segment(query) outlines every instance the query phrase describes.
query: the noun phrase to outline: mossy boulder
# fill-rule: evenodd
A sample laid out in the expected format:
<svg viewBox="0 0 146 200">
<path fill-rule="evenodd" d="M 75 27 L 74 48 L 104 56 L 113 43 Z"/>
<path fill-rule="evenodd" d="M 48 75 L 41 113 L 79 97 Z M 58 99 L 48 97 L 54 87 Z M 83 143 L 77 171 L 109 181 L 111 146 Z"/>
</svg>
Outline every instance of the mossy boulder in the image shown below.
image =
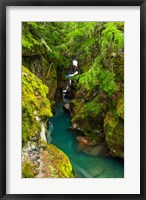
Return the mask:
<svg viewBox="0 0 146 200">
<path fill-rule="evenodd" d="M 42 141 L 41 147 L 36 143 L 34 147 L 34 144 L 33 142 L 33 149 L 32 147 L 26 148 L 28 147 L 23 148 L 22 171 L 22 178 L 73 178 L 75 177 L 74 174 L 70 161 L 66 154 L 64 153 L 59 149 L 55 146 L 51 144 L 48 144 Z M 32 143 L 28 142 L 31 144 L 32 144 Z"/>
<path fill-rule="evenodd" d="M 74 175 L 73 171 L 72 166 L 69 159 L 66 155 L 66 154 L 62 152 L 62 151 L 52 144 L 48 144 L 50 145 L 47 145 L 45 150 L 41 152 L 41 168 L 40 172 L 37 176 L 37 178 L 73 178 L 74 176 Z"/>
<path fill-rule="evenodd" d="M 34 178 L 36 174 L 37 165 L 36 167 L 36 165 L 31 163 L 30 161 L 25 161 L 27 162 L 23 162 L 22 165 L 22 178 Z"/>
<path fill-rule="evenodd" d="M 117 115 L 111 112 L 108 112 L 104 120 L 104 124 L 105 138 L 107 144 L 110 151 L 110 154 L 113 156 L 124 158 L 124 123 L 123 119 L 119 118 Z"/>
</svg>

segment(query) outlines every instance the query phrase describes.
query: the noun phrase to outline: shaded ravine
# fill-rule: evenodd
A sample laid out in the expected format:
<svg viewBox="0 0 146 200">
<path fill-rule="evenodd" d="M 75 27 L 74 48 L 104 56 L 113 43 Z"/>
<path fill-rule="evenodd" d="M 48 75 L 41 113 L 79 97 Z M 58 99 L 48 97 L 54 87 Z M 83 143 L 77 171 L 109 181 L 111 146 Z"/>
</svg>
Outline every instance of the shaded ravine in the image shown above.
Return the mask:
<svg viewBox="0 0 146 200">
<path fill-rule="evenodd" d="M 55 145 L 64 152 L 65 152 L 68 157 L 69 157 L 73 167 L 75 173 L 78 178 L 93 178 L 91 177 L 98 178 L 123 178 L 124 176 L 124 165 L 123 160 L 118 159 L 114 158 L 105 157 L 97 156 L 99 157 L 91 156 L 87 155 L 79 151 L 78 148 L 76 138 L 77 134 L 70 131 L 68 128 L 71 127 L 71 119 L 70 115 L 63 110 L 63 102 L 58 102 L 60 103 L 57 103 L 55 111 L 56 111 L 54 117 L 49 121 L 51 122 L 53 126 L 51 143 Z"/>
</svg>

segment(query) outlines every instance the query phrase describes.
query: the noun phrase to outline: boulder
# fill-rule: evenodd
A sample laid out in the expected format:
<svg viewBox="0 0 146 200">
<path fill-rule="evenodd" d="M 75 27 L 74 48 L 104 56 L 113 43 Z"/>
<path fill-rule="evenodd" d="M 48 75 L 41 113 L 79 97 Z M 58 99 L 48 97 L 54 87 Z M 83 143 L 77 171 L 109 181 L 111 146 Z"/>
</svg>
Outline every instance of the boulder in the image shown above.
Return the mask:
<svg viewBox="0 0 146 200">
<path fill-rule="evenodd" d="M 64 111 L 65 111 L 70 113 L 71 111 L 70 105 L 71 104 L 67 103 L 63 106 Z"/>
<path fill-rule="evenodd" d="M 65 153 L 64 153 L 55 146 L 51 144 L 49 144 L 45 150 L 41 152 L 41 159 L 40 157 L 41 162 L 41 166 L 39 169 L 39 174 L 35 177 L 40 178 L 74 178 L 74 174 L 73 171 L 72 166 L 69 159 L 66 155 Z"/>
</svg>

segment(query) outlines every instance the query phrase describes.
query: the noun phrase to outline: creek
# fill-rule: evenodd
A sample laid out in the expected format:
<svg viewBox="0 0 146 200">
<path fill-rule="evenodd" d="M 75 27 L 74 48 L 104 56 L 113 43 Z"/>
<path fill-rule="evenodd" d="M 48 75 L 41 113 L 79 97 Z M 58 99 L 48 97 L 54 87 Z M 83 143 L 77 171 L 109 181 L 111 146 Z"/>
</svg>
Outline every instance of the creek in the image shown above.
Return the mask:
<svg viewBox="0 0 146 200">
<path fill-rule="evenodd" d="M 48 128 L 52 130 L 48 130 L 48 141 L 55 145 L 65 153 L 69 158 L 73 167 L 73 169 L 78 179 L 79 178 L 123 178 L 124 176 L 124 163 L 122 159 L 113 158 L 100 156 L 90 156 L 80 151 L 79 151 L 76 139 L 77 135 L 78 134 L 71 131 L 67 129 L 71 127 L 71 118 L 69 114 L 65 112 L 64 112 L 63 108 L 64 102 L 58 102 L 56 106 L 55 113 L 55 115 L 50 119 L 49 120 L 51 124 L 50 128 Z"/>
</svg>

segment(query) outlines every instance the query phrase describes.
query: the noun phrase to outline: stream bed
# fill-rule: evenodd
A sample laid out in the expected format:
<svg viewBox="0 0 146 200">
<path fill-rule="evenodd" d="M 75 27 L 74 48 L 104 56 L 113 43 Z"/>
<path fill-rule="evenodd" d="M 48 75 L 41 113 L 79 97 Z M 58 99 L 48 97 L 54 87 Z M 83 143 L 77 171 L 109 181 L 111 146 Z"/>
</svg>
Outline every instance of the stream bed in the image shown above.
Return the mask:
<svg viewBox="0 0 146 200">
<path fill-rule="evenodd" d="M 77 134 L 67 129 L 71 127 L 71 118 L 69 114 L 65 112 L 64 113 L 63 106 L 64 102 L 58 102 L 56 106 L 55 113 L 55 115 L 50 120 L 51 123 L 53 127 L 51 127 L 52 131 L 51 136 L 51 143 L 55 145 L 65 153 L 69 158 L 72 164 L 73 168 L 74 171 L 78 179 L 79 178 L 124 178 L 124 162 L 122 159 L 112 158 L 100 156 L 90 156 L 80 151 L 79 151 L 76 139 Z"/>
</svg>

